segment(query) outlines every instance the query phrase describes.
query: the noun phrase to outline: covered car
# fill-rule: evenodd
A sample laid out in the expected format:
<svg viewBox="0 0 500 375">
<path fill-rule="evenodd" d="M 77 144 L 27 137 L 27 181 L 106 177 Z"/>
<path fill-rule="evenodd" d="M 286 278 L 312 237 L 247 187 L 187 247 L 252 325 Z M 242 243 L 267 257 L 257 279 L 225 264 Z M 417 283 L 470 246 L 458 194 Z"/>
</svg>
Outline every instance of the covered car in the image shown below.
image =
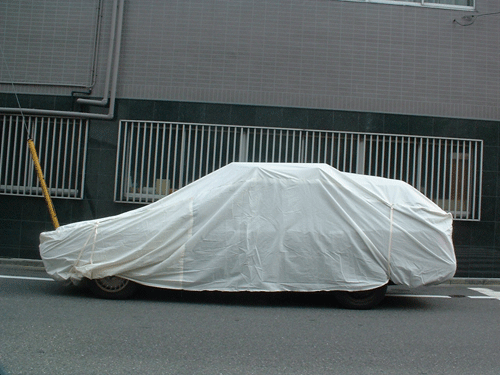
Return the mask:
<svg viewBox="0 0 500 375">
<path fill-rule="evenodd" d="M 198 180 L 154 203 L 116 216 L 68 224 L 40 235 L 40 253 L 47 271 L 56 280 L 93 280 L 94 290 L 103 296 L 125 297 L 135 283 L 162 288 L 201 291 L 299 291 L 303 292 L 334 291 L 345 306 L 363 308 L 373 307 L 380 301 L 389 282 L 414 287 L 442 282 L 452 277 L 457 269 L 452 240 L 452 217 L 411 186 L 401 181 L 341 172 L 326 164 L 266 163 L 232 163 Z"/>
</svg>

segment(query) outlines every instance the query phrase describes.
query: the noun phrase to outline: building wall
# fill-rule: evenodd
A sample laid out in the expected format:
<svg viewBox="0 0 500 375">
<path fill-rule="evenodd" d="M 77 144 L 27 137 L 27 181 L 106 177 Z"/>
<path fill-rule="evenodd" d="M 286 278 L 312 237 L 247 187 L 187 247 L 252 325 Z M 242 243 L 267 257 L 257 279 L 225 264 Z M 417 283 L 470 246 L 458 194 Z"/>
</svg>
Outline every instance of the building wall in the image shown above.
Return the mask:
<svg viewBox="0 0 500 375">
<path fill-rule="evenodd" d="M 471 138 L 484 140 L 483 197 L 481 222 L 455 221 L 454 239 L 459 263 L 458 276 L 481 277 L 500 277 L 500 166 L 500 30 L 499 15 L 484 15 L 499 10 L 498 0 L 476 0 L 476 13 L 452 10 L 329 0 L 228 0 L 129 0 L 125 2 L 122 43 L 119 63 L 116 112 L 113 121 L 91 120 L 83 200 L 54 200 L 61 224 L 102 217 L 126 211 L 137 206 L 113 203 L 114 172 L 119 119 L 133 119 L 301 128 Z M 102 97 L 111 31 L 112 1 L 95 0 L 87 2 L 54 0 L 29 3 L 30 7 L 21 7 L 18 1 L 8 0 L 0 4 L 0 37 L 3 55 L 0 67 L 0 107 L 15 108 L 19 105 L 12 92 L 18 92 L 22 107 L 98 113 L 106 110 L 75 104 L 76 91 L 90 91 L 92 97 Z M 37 258 L 38 234 L 52 227 L 43 199 L 0 195 L 0 257 Z M 463 27 L 453 22 L 468 14 L 480 15 L 471 26 Z"/>
<path fill-rule="evenodd" d="M 118 133 L 118 123 L 119 119 L 169 121 L 221 124 L 248 125 L 365 132 L 475 138 L 484 140 L 483 195 L 481 221 L 455 221 L 453 235 L 458 261 L 458 277 L 500 277 L 500 176 L 499 162 L 500 148 L 500 122 L 360 112 L 242 105 L 136 100 L 119 100 L 117 107 L 117 118 L 113 121 L 91 121 L 88 148 L 84 196 L 83 200 L 53 199 L 60 223 L 65 224 L 77 221 L 99 218 L 121 213 L 141 205 L 113 203 L 115 167 Z M 27 258 L 38 259 L 38 236 L 41 231 L 53 229 L 43 198 L 0 196 L 0 253 L 0 257 Z M 41 99 L 47 102 L 47 98 L 32 97 L 28 100 L 35 103 Z M 0 104 L 6 100 L 6 95 L 0 97 Z M 65 102 L 61 99 L 52 102 Z"/>
<path fill-rule="evenodd" d="M 473 13 L 455 10 L 331 0 L 240 0 L 230 1 L 208 0 L 127 0 L 125 5 L 118 88 L 118 97 L 123 98 L 296 107 L 477 119 L 500 120 L 500 24 L 497 15 L 478 17 L 472 26 L 464 27 L 453 21 L 464 22 L 461 17 Z M 35 2 L 37 14 L 21 9 L 17 1 L 9 0 L 0 4 L 0 14 L 8 14 L 0 39 L 10 66 L 9 74 L 3 63 L 0 67 L 0 91 L 12 91 L 10 73 L 18 84 L 25 81 L 35 70 L 46 81 L 68 85 L 96 80 L 91 94 L 102 97 L 109 42 L 112 2 L 95 0 L 82 7 L 78 1 L 49 0 L 42 4 Z M 25 85 L 17 88 L 22 92 L 41 93 L 70 93 L 75 87 Z M 497 0 L 476 0 L 476 16 L 500 10 Z M 97 34 L 99 43 L 96 53 L 96 75 L 92 75 L 92 42 Z M 102 8 L 102 27 L 98 30 L 94 21 L 100 4 Z M 75 14 L 79 14 L 84 22 L 72 23 Z"/>
</svg>

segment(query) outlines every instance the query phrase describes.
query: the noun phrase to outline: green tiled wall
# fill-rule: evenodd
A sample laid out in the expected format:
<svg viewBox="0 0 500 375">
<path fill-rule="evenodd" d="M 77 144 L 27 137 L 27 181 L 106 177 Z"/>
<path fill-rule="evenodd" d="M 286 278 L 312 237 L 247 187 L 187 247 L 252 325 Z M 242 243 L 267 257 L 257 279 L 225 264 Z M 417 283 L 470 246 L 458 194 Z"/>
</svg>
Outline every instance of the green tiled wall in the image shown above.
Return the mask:
<svg viewBox="0 0 500 375">
<path fill-rule="evenodd" d="M 437 118 L 430 117 L 293 108 L 263 107 L 240 105 L 130 100 L 119 100 L 117 104 L 116 117 L 113 121 L 90 120 L 90 126 L 84 196 L 83 200 L 68 200 L 54 199 L 54 204 L 61 224 L 113 215 L 138 207 L 132 204 L 118 204 L 113 202 L 115 163 L 119 119 L 170 121 L 298 128 L 438 136 L 483 139 L 484 145 L 482 220 L 478 222 L 456 221 L 454 228 L 454 239 L 459 267 L 457 277 L 500 277 L 500 171 L 499 167 L 500 145 L 500 122 Z M 38 259 L 37 247 L 39 232 L 51 229 L 51 223 L 43 199 L 0 195 L 0 257 L 27 258 Z M 22 99 L 50 108 L 67 107 L 70 101 L 64 98 L 46 99 L 26 96 Z M 5 106 L 12 99 L 0 94 L 0 102 Z"/>
</svg>

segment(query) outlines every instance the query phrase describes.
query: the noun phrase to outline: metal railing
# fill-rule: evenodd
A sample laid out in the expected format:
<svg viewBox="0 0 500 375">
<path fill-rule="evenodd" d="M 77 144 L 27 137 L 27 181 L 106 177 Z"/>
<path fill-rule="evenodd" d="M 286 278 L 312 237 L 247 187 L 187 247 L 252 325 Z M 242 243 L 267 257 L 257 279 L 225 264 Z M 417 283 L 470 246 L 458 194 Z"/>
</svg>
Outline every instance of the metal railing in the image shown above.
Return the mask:
<svg viewBox="0 0 500 375">
<path fill-rule="evenodd" d="M 152 202 L 233 161 L 271 162 L 327 163 L 342 171 L 403 180 L 415 187 L 459 220 L 480 220 L 482 160 L 482 140 L 328 131 L 279 128 L 161 122 L 120 121 L 115 186 L 115 202 L 147 203 Z"/>
<path fill-rule="evenodd" d="M 0 115 L 0 194 L 43 197 L 42 189 L 37 178 L 33 162 L 30 155 L 27 140 L 27 129 L 33 139 L 38 153 L 50 196 L 55 198 L 78 199 L 83 199 L 83 191 L 88 132 L 88 120 L 71 118 L 53 117 L 25 116 L 23 125 L 23 117 L 19 115 Z"/>
</svg>

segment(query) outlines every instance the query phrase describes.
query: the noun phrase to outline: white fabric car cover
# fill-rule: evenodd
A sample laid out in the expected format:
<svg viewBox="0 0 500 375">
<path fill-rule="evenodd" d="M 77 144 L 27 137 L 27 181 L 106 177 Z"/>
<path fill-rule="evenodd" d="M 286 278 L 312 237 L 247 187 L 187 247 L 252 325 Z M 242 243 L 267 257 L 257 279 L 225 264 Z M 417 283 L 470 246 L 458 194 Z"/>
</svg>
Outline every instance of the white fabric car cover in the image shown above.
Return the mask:
<svg viewBox="0 0 500 375">
<path fill-rule="evenodd" d="M 334 290 L 357 291 L 379 287 L 390 281 L 412 287 L 445 281 L 455 274 L 456 262 L 452 241 L 452 217 L 411 186 L 401 181 L 341 172 L 325 164 L 233 163 L 204 177 L 152 204 L 116 216 L 70 224 L 41 234 L 40 253 L 47 271 L 56 280 L 92 279 L 115 275 L 147 285 L 174 289 L 232 291 L 311 291 Z"/>
</svg>

